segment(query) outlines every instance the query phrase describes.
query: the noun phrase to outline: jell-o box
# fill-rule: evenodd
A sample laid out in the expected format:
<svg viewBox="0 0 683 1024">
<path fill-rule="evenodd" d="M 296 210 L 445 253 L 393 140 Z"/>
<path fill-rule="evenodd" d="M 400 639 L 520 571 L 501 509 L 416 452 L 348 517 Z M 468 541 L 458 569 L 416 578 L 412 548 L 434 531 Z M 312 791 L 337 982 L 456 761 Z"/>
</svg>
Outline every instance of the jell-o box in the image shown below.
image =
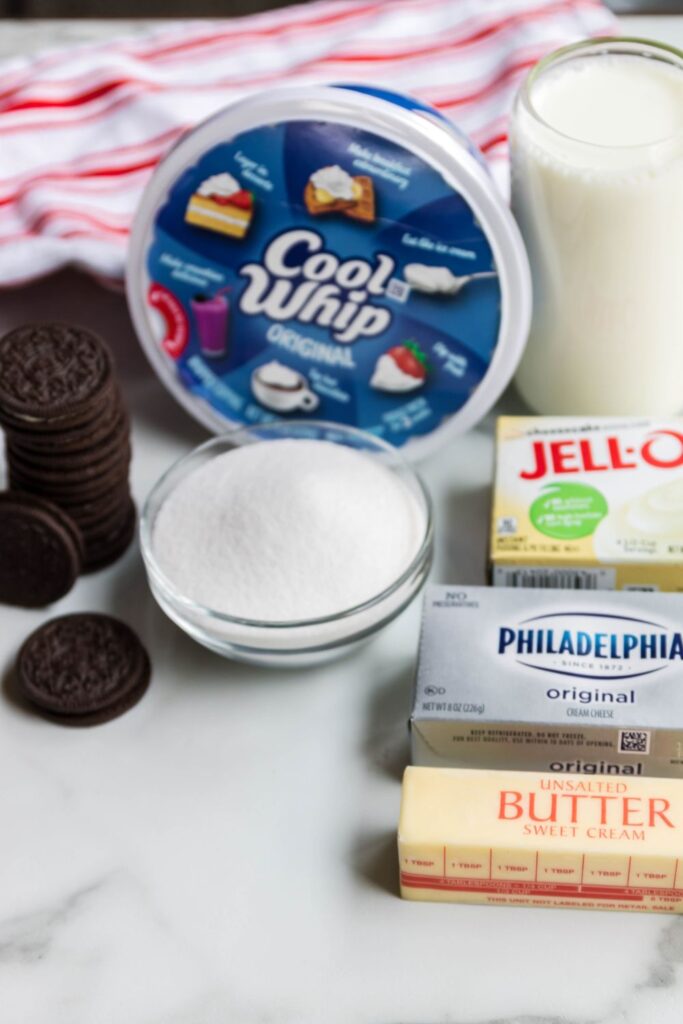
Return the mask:
<svg viewBox="0 0 683 1024">
<path fill-rule="evenodd" d="M 491 581 L 494 586 L 604 590 L 683 592 L 683 417 L 499 417 L 496 435 L 496 461 L 489 555 Z"/>
<path fill-rule="evenodd" d="M 404 776 L 398 838 L 401 896 L 408 900 L 683 913 L 683 780 L 589 777 L 540 773 L 408 767 Z"/>
</svg>

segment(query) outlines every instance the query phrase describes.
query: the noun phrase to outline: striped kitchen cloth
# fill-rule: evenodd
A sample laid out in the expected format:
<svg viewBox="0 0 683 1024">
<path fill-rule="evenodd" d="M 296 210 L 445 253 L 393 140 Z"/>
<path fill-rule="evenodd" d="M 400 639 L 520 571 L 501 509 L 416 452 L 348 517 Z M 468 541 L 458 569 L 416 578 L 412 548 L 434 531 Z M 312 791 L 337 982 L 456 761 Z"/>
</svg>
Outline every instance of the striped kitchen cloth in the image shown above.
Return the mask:
<svg viewBox="0 0 683 1024">
<path fill-rule="evenodd" d="M 139 197 L 155 166 L 181 134 L 215 111 L 254 90 L 327 81 L 362 82 L 409 92 L 439 108 L 471 136 L 484 151 L 503 189 L 507 186 L 506 119 L 519 81 L 539 58 L 556 47 L 583 37 L 615 33 L 615 20 L 594 0 L 324 0 L 239 19 L 164 23 L 148 31 L 94 45 L 83 45 L 0 63 L 0 285 L 16 285 L 73 263 L 110 282 L 123 278 L 128 234 Z"/>
</svg>

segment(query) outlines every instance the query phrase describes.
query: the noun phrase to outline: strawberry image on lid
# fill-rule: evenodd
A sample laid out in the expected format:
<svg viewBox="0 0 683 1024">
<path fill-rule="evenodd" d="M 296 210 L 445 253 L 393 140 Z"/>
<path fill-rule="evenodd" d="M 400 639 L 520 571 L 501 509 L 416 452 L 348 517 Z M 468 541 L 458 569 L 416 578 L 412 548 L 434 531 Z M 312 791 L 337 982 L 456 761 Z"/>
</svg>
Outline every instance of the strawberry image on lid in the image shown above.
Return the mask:
<svg viewBox="0 0 683 1024">
<path fill-rule="evenodd" d="M 427 362 L 424 354 L 416 342 L 409 340 L 389 349 L 378 358 L 370 383 L 376 390 L 393 393 L 413 391 L 422 386 L 427 378 Z"/>
<path fill-rule="evenodd" d="M 251 210 L 253 207 L 253 194 L 247 190 L 241 189 L 229 195 L 224 195 L 212 193 L 210 197 L 214 202 L 225 206 L 229 205 L 244 210 Z"/>
</svg>

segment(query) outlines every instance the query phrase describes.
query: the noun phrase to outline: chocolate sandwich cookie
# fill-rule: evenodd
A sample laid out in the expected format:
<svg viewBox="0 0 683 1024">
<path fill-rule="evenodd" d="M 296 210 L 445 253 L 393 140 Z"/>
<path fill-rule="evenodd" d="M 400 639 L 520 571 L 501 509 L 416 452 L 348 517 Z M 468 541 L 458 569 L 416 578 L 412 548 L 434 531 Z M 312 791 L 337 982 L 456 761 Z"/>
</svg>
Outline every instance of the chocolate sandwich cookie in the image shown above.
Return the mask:
<svg viewBox="0 0 683 1024">
<path fill-rule="evenodd" d="M 127 480 L 130 458 L 129 452 L 123 452 L 120 457 L 118 463 L 110 467 L 104 474 L 91 478 L 81 477 L 79 481 L 68 482 L 56 479 L 39 471 L 33 471 L 12 462 L 9 465 L 9 478 L 13 488 L 22 489 L 53 501 L 58 504 L 74 503 L 91 499 L 115 489 L 119 485 L 123 486 Z"/>
<path fill-rule="evenodd" d="M 135 507 L 132 500 L 126 516 L 120 526 L 111 529 L 104 534 L 85 537 L 85 556 L 83 566 L 83 573 L 94 572 L 106 567 L 118 559 L 127 549 L 131 543 L 135 534 L 136 520 L 137 519 Z"/>
<path fill-rule="evenodd" d="M 59 505 L 75 521 L 83 536 L 83 564 L 88 572 L 111 563 L 128 547 L 134 533 L 136 513 L 130 495 L 128 475 L 131 457 L 129 420 L 115 376 L 112 357 L 105 343 L 90 331 L 62 324 L 43 324 L 19 328 L 0 340 L 0 423 L 5 427 L 8 476 L 11 486 Z"/>
<path fill-rule="evenodd" d="M 122 430 L 129 430 L 128 416 L 117 389 L 110 400 L 103 408 L 97 411 L 95 417 L 73 427 L 65 427 L 61 429 L 43 430 L 36 429 L 28 430 L 5 424 L 6 432 L 13 445 L 48 457 L 54 454 L 71 454 L 94 448 L 116 435 Z"/>
<path fill-rule="evenodd" d="M 83 524 L 76 512 L 80 502 L 90 501 L 91 494 L 80 495 L 60 494 L 36 484 L 28 478 L 11 472 L 8 478 L 10 489 L 15 490 L 20 490 L 57 505 L 79 525 L 82 530 Z M 99 496 L 93 493 L 93 499 Z"/>
<path fill-rule="evenodd" d="M 63 500 L 60 505 L 74 520 L 83 529 L 109 516 L 113 516 L 117 510 L 121 509 L 131 498 L 127 479 L 122 482 L 118 482 L 111 488 L 92 498 L 86 499 L 72 498 Z"/>
<path fill-rule="evenodd" d="M 51 720 L 70 725 L 92 725 L 109 721 L 137 703 L 148 687 L 151 668 L 146 650 L 133 630 L 121 621 L 103 614 L 83 613 L 64 616 L 47 622 L 28 637 L 18 654 L 15 677 L 18 688 L 34 707 Z"/>
<path fill-rule="evenodd" d="M 114 514 L 105 519 L 83 528 L 84 546 L 88 557 L 84 557 L 84 565 L 87 561 L 91 570 L 103 567 L 101 563 L 103 559 L 108 560 L 110 552 L 119 548 L 122 554 L 132 539 L 130 527 L 136 520 L 136 510 L 132 500 L 129 496 L 125 505 L 119 507 Z"/>
<path fill-rule="evenodd" d="M 0 418 L 11 429 L 13 423 L 25 430 L 63 429 L 94 418 L 111 397 L 115 382 L 112 356 L 105 342 L 92 332 L 84 328 L 58 323 L 26 325 L 15 329 L 0 339 Z"/>
<path fill-rule="evenodd" d="M 88 424 L 99 419 L 101 415 L 106 414 L 109 404 L 109 398 L 88 410 L 88 416 L 93 418 L 85 421 L 83 412 L 79 412 L 52 419 L 41 419 L 28 417 L 24 419 L 14 416 L 0 405 L 0 422 L 5 430 L 28 437 L 44 438 L 51 434 L 59 436 L 74 431 L 84 431 Z"/>
<path fill-rule="evenodd" d="M 31 494 L 17 490 L 0 491 L 0 511 L 5 504 L 15 506 L 20 503 L 23 508 L 29 509 L 33 508 L 50 515 L 70 537 L 82 563 L 84 553 L 84 539 L 83 534 L 75 520 L 63 509 L 54 503 Z"/>
<path fill-rule="evenodd" d="M 21 493 L 5 492 L 0 497 L 0 602 L 27 607 L 42 607 L 57 600 L 70 591 L 82 568 L 84 554 L 83 542 L 77 527 L 62 511 L 49 503 Z"/>
<path fill-rule="evenodd" d="M 135 690 L 130 691 L 127 695 L 106 708 L 99 711 L 77 715 L 61 714 L 46 711 L 42 711 L 42 717 L 57 724 L 75 727 L 86 727 L 104 724 L 122 715 L 136 705 L 144 695 L 149 685 L 150 674 L 149 671 Z"/>
<path fill-rule="evenodd" d="M 120 411 L 110 423 L 106 432 L 96 440 L 89 436 L 82 437 L 78 447 L 59 443 L 60 434 L 52 434 L 50 445 L 43 446 L 32 442 L 23 435 L 8 431 L 6 437 L 7 450 L 10 457 L 29 461 L 33 464 L 49 468 L 86 466 L 96 461 L 101 461 L 116 452 L 129 442 L 130 428 L 128 417 L 124 411 Z M 41 441 L 51 435 L 36 435 Z"/>
<path fill-rule="evenodd" d="M 95 452 L 91 461 L 79 460 L 74 464 L 65 459 L 55 459 L 50 462 L 35 459 L 30 455 L 19 452 L 8 443 L 7 448 L 7 456 L 13 470 L 33 477 L 47 486 L 58 485 L 61 489 L 79 485 L 94 478 L 101 478 L 114 471 L 124 462 L 127 469 L 130 460 L 131 452 L 129 440 L 125 438 L 117 448 L 101 457 Z"/>
<path fill-rule="evenodd" d="M 92 542 L 111 536 L 119 532 L 130 518 L 131 514 L 135 515 L 135 506 L 130 493 L 126 492 L 125 496 L 120 499 L 117 504 L 108 514 L 97 519 L 84 522 L 82 529 L 82 535 Z"/>
</svg>

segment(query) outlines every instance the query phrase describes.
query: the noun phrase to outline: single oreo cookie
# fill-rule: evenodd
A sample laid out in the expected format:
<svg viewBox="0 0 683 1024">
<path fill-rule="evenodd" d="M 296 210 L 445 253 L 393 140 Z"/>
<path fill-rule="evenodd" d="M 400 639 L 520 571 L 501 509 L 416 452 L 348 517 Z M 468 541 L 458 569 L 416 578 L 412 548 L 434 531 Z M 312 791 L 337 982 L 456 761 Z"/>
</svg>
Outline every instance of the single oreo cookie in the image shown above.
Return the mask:
<svg viewBox="0 0 683 1024">
<path fill-rule="evenodd" d="M 130 499 L 130 491 L 127 477 L 122 483 L 118 483 L 112 488 L 94 498 L 82 499 L 68 499 L 60 501 L 60 506 L 71 516 L 81 529 L 85 530 L 94 523 L 98 522 L 107 517 L 112 516 L 124 507 Z"/>
<path fill-rule="evenodd" d="M 75 520 L 63 509 L 54 503 L 19 490 L 0 491 L 0 512 L 5 505 L 15 505 L 19 502 L 24 508 L 35 508 L 51 516 L 69 535 L 78 554 L 81 563 L 84 557 L 84 535 Z"/>
<path fill-rule="evenodd" d="M 104 724 L 120 716 L 138 703 L 144 695 L 149 685 L 151 670 L 148 660 L 148 670 L 143 676 L 138 686 L 118 701 L 104 709 L 89 714 L 67 715 L 42 711 L 43 716 L 53 722 L 74 727 L 86 727 L 95 725 Z"/>
<path fill-rule="evenodd" d="M 133 630 L 121 621 L 103 614 L 82 613 L 69 615 L 50 620 L 29 636 L 19 652 L 16 668 L 16 681 L 22 693 L 35 707 L 55 720 L 77 724 L 91 724 L 106 721 L 121 714 L 140 699 L 147 687 L 150 675 L 150 663 L 146 650 Z"/>
<path fill-rule="evenodd" d="M 64 461 L 56 459 L 49 465 L 18 452 L 8 444 L 7 448 L 7 457 L 11 470 L 34 477 L 47 486 L 54 485 L 62 489 L 80 485 L 88 480 L 102 477 L 115 470 L 125 461 L 126 466 L 130 463 L 131 451 L 129 441 L 126 438 L 118 448 L 101 458 L 93 457 L 93 461 L 87 462 L 81 460 L 80 464 L 70 465 Z"/>
<path fill-rule="evenodd" d="M 70 469 L 104 461 L 130 442 L 130 426 L 126 412 L 121 412 L 110 431 L 98 441 L 73 450 L 68 447 L 53 443 L 51 447 L 45 448 L 32 444 L 23 436 L 19 437 L 16 433 L 8 432 L 6 436 L 6 443 L 8 458 L 26 461 L 33 465 L 53 469 L 59 468 Z"/>
<path fill-rule="evenodd" d="M 51 433 L 60 436 L 72 431 L 83 431 L 87 425 L 99 419 L 109 407 L 110 401 L 110 396 L 106 395 L 86 409 L 51 419 L 42 419 L 27 417 L 23 419 L 12 414 L 0 404 L 0 421 L 5 430 L 15 433 L 20 433 L 27 437 L 35 436 L 43 438 Z"/>
<path fill-rule="evenodd" d="M 97 335 L 86 329 L 61 323 L 29 324 L 12 330 L 0 340 L 0 415 L 11 425 L 13 421 L 26 429 L 40 429 L 41 424 L 62 427 L 81 418 L 91 417 L 110 398 L 115 381 L 112 355 L 105 342 Z"/>
<path fill-rule="evenodd" d="M 121 527 L 110 533 L 92 540 L 86 539 L 85 544 L 85 557 L 82 571 L 87 574 L 104 568 L 115 561 L 126 551 L 134 537 L 137 517 L 134 504 L 132 503 L 127 517 Z"/>
<path fill-rule="evenodd" d="M 79 452 L 93 447 L 109 437 L 123 426 L 129 427 L 128 416 L 117 388 L 108 401 L 95 410 L 95 415 L 72 426 L 63 425 L 58 429 L 45 429 L 38 425 L 27 428 L 25 424 L 5 424 L 7 432 L 13 443 L 37 453 L 41 452 L 46 454 Z"/>
<path fill-rule="evenodd" d="M 92 522 L 85 524 L 82 530 L 82 535 L 91 545 L 105 538 L 118 534 L 129 520 L 130 516 L 135 514 L 135 507 L 131 495 L 127 494 L 125 500 L 106 516 Z"/>
<path fill-rule="evenodd" d="M 16 464 L 9 464 L 9 477 L 12 487 L 45 497 L 60 505 L 74 504 L 90 499 L 94 499 L 113 490 L 117 487 L 122 487 L 127 483 L 130 458 L 130 452 L 123 452 L 118 462 L 103 474 L 90 479 L 82 478 L 72 481 L 58 480 Z"/>
<path fill-rule="evenodd" d="M 74 524 L 67 525 L 65 515 L 45 502 L 37 501 L 30 496 L 7 492 L 0 499 L 0 602 L 27 607 L 43 607 L 57 600 L 70 591 L 82 568 L 83 550 Z"/>
</svg>

